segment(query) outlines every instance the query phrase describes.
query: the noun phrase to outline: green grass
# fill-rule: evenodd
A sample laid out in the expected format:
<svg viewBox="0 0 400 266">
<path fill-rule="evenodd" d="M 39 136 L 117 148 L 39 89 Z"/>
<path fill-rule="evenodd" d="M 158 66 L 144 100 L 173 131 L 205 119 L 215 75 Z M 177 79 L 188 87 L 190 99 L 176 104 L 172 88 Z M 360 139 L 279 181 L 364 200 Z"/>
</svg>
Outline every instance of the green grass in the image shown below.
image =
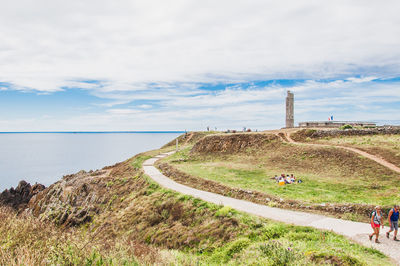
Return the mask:
<svg viewBox="0 0 400 266">
<path fill-rule="evenodd" d="M 350 136 L 330 137 L 319 139 L 318 138 L 317 142 L 330 143 L 328 144 L 342 145 L 346 144 L 367 146 L 378 147 L 384 147 L 390 149 L 394 151 L 399 151 L 400 147 L 400 135 L 367 135 L 365 136 Z"/>
<path fill-rule="evenodd" d="M 132 248 L 128 244 L 115 246 L 107 250 L 100 250 L 96 245 L 90 244 L 84 234 L 80 233 L 75 229 L 68 230 L 57 227 L 53 224 L 41 221 L 32 217 L 22 215 L 18 216 L 11 211 L 5 208 L 0 208 L 0 214 L 1 218 L 0 225 L 0 265 L 138 265 L 137 259 L 133 255 Z"/>
<path fill-rule="evenodd" d="M 394 164 L 400 167 L 400 135 L 369 135 L 365 136 L 351 136 L 329 137 L 324 138 L 320 139 L 310 139 L 309 141 L 317 143 L 325 144 L 340 145 L 348 146 L 358 148 L 366 151 L 372 154 L 377 155 Z"/>
<path fill-rule="evenodd" d="M 145 154 L 147 155 L 142 155 L 136 156 L 134 160 L 131 161 L 131 165 L 135 168 L 133 169 L 141 169 L 143 163 L 148 159 L 153 158 L 151 157 L 153 156 Z"/>
<path fill-rule="evenodd" d="M 292 199 L 315 203 L 360 203 L 385 205 L 390 205 L 400 202 L 400 196 L 399 192 L 400 180 L 395 174 L 387 174 L 384 169 L 375 168 L 368 160 L 357 155 L 349 154 L 344 151 L 339 151 L 335 149 L 299 147 L 294 145 L 284 145 L 276 149 L 274 155 L 265 154 L 253 155 L 249 154 L 202 156 L 196 155 L 182 161 L 178 158 L 188 158 L 189 150 L 184 150 L 167 160 L 178 169 L 189 174 L 205 179 L 212 180 L 236 188 L 255 190 L 287 199 Z M 296 177 L 301 179 L 304 183 L 279 186 L 271 177 L 283 173 L 288 174 L 294 173 Z M 334 152 L 330 160 L 329 155 L 330 150 Z M 344 159 L 340 157 L 342 153 L 346 155 Z M 325 152 L 320 154 L 321 149 Z M 340 152 L 338 157 L 337 152 Z"/>
<path fill-rule="evenodd" d="M 174 165 L 179 169 L 185 172 L 202 178 L 211 180 L 237 188 L 256 190 L 263 192 L 270 193 L 288 199 L 299 199 L 305 201 L 316 203 L 330 202 L 347 203 L 377 203 L 382 204 L 395 203 L 400 197 L 389 198 L 382 195 L 380 190 L 372 192 L 370 187 L 363 185 L 362 181 L 356 182 L 351 182 L 354 184 L 333 183 L 319 180 L 318 176 L 298 173 L 304 183 L 281 186 L 278 186 L 276 182 L 270 179 L 275 173 L 279 173 L 278 170 L 264 169 L 263 170 L 257 169 L 248 170 L 232 168 L 230 163 L 215 166 L 215 163 L 187 163 Z M 381 187 L 381 189 L 390 189 L 391 185 L 387 187 Z M 250 164 L 249 168 L 253 167 Z"/>
<path fill-rule="evenodd" d="M 321 264 L 330 258 L 334 258 L 344 265 L 367 265 L 380 264 L 379 260 L 385 258 L 380 252 L 351 243 L 345 238 L 329 232 L 324 232 L 314 229 L 306 227 L 291 226 L 273 222 L 265 223 L 265 220 L 244 216 L 241 221 L 246 220 L 253 222 L 247 223 L 253 233 L 241 235 L 235 240 L 209 253 L 202 256 L 204 260 L 203 264 L 222 264 L 226 263 L 230 264 L 247 265 L 251 264 L 260 265 L 298 265 Z"/>
<path fill-rule="evenodd" d="M 165 189 L 150 181 L 140 170 L 143 161 L 157 153 L 157 151 L 142 154 L 115 166 L 111 172 L 116 174 L 104 181 L 105 190 L 100 190 L 109 200 L 110 207 L 95 216 L 92 222 L 73 228 L 58 227 L 47 221 L 41 221 L 31 216 L 18 216 L 9 210 L 0 208 L 0 264 L 15 264 L 38 265 L 44 264 L 67 265 L 191 265 L 318 265 L 333 261 L 341 265 L 390 265 L 390 260 L 378 251 L 360 246 L 339 235 L 306 227 L 288 225 L 239 212 L 227 206 L 223 207 Z M 263 165 L 258 162 L 250 169 L 246 169 L 246 162 L 242 161 L 241 167 L 227 171 L 226 175 L 239 176 L 242 180 L 249 174 L 255 176 L 263 174 Z M 185 156 L 190 159 L 187 149 L 171 157 L 170 160 L 177 160 L 177 164 L 183 165 L 187 162 L 179 160 Z"/>
<path fill-rule="evenodd" d="M 159 193 L 170 200 L 174 199 L 192 206 L 203 207 L 203 214 L 210 213 L 225 213 L 221 216 L 214 215 L 207 221 L 226 219 L 227 212 L 237 223 L 235 229 L 238 233 L 232 238 L 219 244 L 214 240 L 208 239 L 201 245 L 182 250 L 159 248 L 155 249 L 142 244 L 129 242 L 125 237 L 118 238 L 118 244 L 106 249 L 87 240 L 87 236 L 80 229 L 67 230 L 24 216 L 16 216 L 6 209 L 0 209 L 1 220 L 0 225 L 0 264 L 35 265 L 39 264 L 60 265 L 148 265 L 154 263 L 162 263 L 170 265 L 219 265 L 223 264 L 234 265 L 307 265 L 320 264 L 333 257 L 339 262 L 350 265 L 357 263 L 361 265 L 390 265 L 389 260 L 381 253 L 373 249 L 363 247 L 333 233 L 320 231 L 312 228 L 287 225 L 233 211 L 228 208 L 208 203 L 189 197 L 183 198 L 176 193 L 159 189 Z"/>
</svg>

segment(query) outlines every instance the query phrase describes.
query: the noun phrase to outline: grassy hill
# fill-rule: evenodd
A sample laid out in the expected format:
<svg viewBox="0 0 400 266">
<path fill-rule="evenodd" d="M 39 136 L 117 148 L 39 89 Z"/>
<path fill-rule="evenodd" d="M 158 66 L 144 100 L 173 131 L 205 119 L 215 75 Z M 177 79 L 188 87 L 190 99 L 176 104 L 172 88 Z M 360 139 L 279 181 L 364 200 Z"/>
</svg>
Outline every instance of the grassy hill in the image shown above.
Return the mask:
<svg viewBox="0 0 400 266">
<path fill-rule="evenodd" d="M 148 264 L 169 265 L 218 265 L 222 264 L 239 265 L 247 264 L 262 265 L 314 265 L 318 264 L 351 265 L 377 265 L 390 264 L 389 259 L 376 250 L 363 247 L 335 234 L 305 227 L 287 225 L 238 212 L 230 208 L 208 203 L 164 189 L 150 180 L 141 170 L 143 161 L 163 151 L 168 151 L 174 149 L 174 141 L 162 149 L 141 154 L 121 163 L 92 172 L 82 172 L 67 176 L 32 198 L 27 209 L 17 211 L 4 207 L 0 208 L 0 264 L 14 264 L 35 265 L 39 264 L 134 265 Z M 237 145 L 237 139 L 233 139 L 223 152 L 218 152 L 214 145 L 209 145 L 210 153 L 200 148 L 208 142 L 208 138 L 217 138 L 215 144 L 230 135 L 209 135 L 201 133 L 181 137 L 181 142 L 188 147 L 166 160 L 170 163 L 180 167 L 187 165 L 189 170 L 200 167 L 202 173 L 214 173 L 205 171 L 201 164 L 213 167 L 210 163 L 216 163 L 215 169 L 220 173 L 230 174 L 230 169 L 234 169 L 232 176 L 246 178 L 253 170 L 255 175 L 277 159 L 271 155 L 265 156 L 262 161 L 255 158 L 265 152 L 265 148 L 278 150 L 275 156 L 286 151 L 290 145 L 283 144 L 272 135 L 246 134 L 247 141 L 242 141 Z M 246 169 L 249 165 L 258 167 L 250 170 Z"/>
<path fill-rule="evenodd" d="M 380 156 L 389 162 L 400 167 L 400 135 L 397 130 L 392 132 L 391 131 L 379 134 L 357 135 L 327 134 L 322 131 L 314 130 L 302 130 L 295 133 L 293 137 L 303 142 L 310 143 L 328 144 L 345 146 L 357 148 L 374 155 Z"/>
<path fill-rule="evenodd" d="M 289 200 L 295 208 L 312 209 L 333 213 L 348 219 L 359 220 L 368 220 L 371 208 L 376 205 L 390 206 L 400 201 L 400 178 L 397 173 L 377 163 L 352 152 L 338 148 L 289 144 L 274 134 L 262 133 L 223 134 L 207 136 L 194 144 L 183 149 L 179 152 L 164 161 L 175 170 L 175 179 L 181 173 L 189 175 L 194 178 L 205 179 L 232 188 L 229 194 L 234 194 L 235 189 L 241 189 L 254 191 L 253 195 L 261 194 L 260 198 L 272 200 L 262 203 L 275 206 L 284 205 Z M 294 174 L 298 179 L 302 179 L 303 183 L 283 186 L 278 186 L 272 177 L 282 174 Z M 330 204 L 335 206 L 330 209 L 325 207 L 321 208 L 321 205 Z M 388 142 L 399 136 L 389 136 Z M 250 200 L 258 197 L 246 197 Z M 345 207 L 351 205 L 350 209 Z M 161 168 L 166 169 L 165 165 Z"/>
</svg>

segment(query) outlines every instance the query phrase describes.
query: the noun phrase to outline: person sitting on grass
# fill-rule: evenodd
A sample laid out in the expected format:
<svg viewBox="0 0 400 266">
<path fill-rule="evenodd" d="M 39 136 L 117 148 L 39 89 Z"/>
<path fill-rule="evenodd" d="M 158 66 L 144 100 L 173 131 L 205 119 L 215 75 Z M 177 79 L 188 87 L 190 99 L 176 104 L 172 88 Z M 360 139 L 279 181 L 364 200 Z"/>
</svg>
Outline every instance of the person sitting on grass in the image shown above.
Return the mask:
<svg viewBox="0 0 400 266">
<path fill-rule="evenodd" d="M 291 184 L 291 180 L 289 175 L 288 174 L 285 180 L 286 185 L 287 184 Z"/>
<path fill-rule="evenodd" d="M 388 220 L 390 228 L 390 230 L 386 233 L 386 237 L 389 238 L 391 232 L 394 230 L 394 236 L 393 240 L 396 241 L 400 241 L 400 240 L 397 239 L 398 226 L 399 214 L 399 207 L 398 205 L 394 205 L 394 209 L 393 207 L 389 212 L 388 216 Z"/>
<path fill-rule="evenodd" d="M 291 182 L 294 183 L 296 182 L 296 179 L 292 173 L 291 175 L 290 179 L 291 177 Z"/>
<path fill-rule="evenodd" d="M 283 173 L 279 178 L 278 184 L 281 185 L 279 186 L 285 185 L 286 182 Z"/>
<path fill-rule="evenodd" d="M 376 206 L 374 211 L 371 214 L 371 226 L 374 232 L 370 235 L 369 236 L 369 240 L 372 240 L 374 234 L 376 236 L 375 241 L 375 243 L 380 243 L 379 239 L 379 233 L 380 227 L 384 228 L 384 225 L 382 221 L 381 207 L 380 206 Z"/>
</svg>

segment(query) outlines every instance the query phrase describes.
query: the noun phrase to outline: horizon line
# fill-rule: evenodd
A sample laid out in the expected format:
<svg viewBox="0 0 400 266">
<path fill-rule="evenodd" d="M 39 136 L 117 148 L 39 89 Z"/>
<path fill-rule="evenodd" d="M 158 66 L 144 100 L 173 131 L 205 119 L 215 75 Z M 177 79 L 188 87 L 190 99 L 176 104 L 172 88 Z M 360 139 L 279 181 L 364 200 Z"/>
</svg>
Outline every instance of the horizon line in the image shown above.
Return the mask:
<svg viewBox="0 0 400 266">
<path fill-rule="evenodd" d="M 51 133 L 70 134 L 85 134 L 98 133 L 96 134 L 105 133 L 103 134 L 112 133 L 184 133 L 188 131 L 175 131 L 171 130 L 173 131 L 0 131 L 0 134 L 26 134 L 31 133 L 29 134 L 36 133 Z"/>
</svg>

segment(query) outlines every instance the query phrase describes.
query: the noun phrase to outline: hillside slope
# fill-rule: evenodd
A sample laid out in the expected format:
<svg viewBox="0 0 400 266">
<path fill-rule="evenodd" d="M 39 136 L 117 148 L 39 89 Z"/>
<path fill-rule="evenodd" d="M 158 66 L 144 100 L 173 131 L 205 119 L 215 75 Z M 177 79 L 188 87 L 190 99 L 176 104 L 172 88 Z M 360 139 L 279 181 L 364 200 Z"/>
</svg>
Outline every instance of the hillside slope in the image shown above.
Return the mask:
<svg viewBox="0 0 400 266">
<path fill-rule="evenodd" d="M 400 178 L 397 173 L 377 163 L 350 151 L 332 147 L 319 147 L 303 145 L 295 145 L 285 142 L 275 134 L 260 133 L 238 134 L 211 135 L 201 139 L 191 148 L 184 149 L 165 161 L 168 165 L 161 165 L 160 168 L 168 175 L 175 179 L 184 180 L 191 176 L 190 182 L 196 187 L 227 195 L 231 194 L 243 198 L 269 205 L 323 211 L 349 219 L 361 220 L 367 220 L 371 209 L 378 204 L 388 207 L 400 200 L 398 189 L 400 182 Z M 282 173 L 293 174 L 302 180 L 303 184 L 288 185 L 281 187 L 276 184 L 273 177 Z M 251 191 L 251 195 L 241 192 L 234 192 L 239 190 Z M 202 179 L 216 184 L 205 184 Z"/>
<path fill-rule="evenodd" d="M 300 130 L 291 135 L 293 139 L 301 142 L 310 143 L 334 145 L 337 145 L 356 148 L 382 158 L 387 161 L 399 167 L 400 167 L 400 129 L 388 129 L 382 128 L 384 129 L 351 130 L 332 130 L 328 131 L 324 130 Z"/>
<path fill-rule="evenodd" d="M 288 265 L 307 264 L 339 264 L 343 265 L 358 264 L 378 265 L 391 263 L 380 252 L 351 243 L 342 237 L 329 232 L 323 232 L 313 229 L 287 225 L 243 214 L 229 208 L 207 203 L 200 200 L 163 189 L 148 179 L 140 169 L 143 161 L 162 151 L 158 150 L 138 155 L 124 162 L 100 170 L 69 175 L 32 197 L 26 209 L 18 216 L 13 210 L 1 208 L 0 213 L 0 236 L 3 240 L 0 244 L 0 264 L 85 264 L 89 265 L 116 264 L 154 264 L 165 265 L 176 264 L 187 265 L 200 264 L 205 265 L 236 264 Z M 268 136 L 265 145 L 277 141 Z M 242 149 L 254 149 L 251 144 Z"/>
</svg>

